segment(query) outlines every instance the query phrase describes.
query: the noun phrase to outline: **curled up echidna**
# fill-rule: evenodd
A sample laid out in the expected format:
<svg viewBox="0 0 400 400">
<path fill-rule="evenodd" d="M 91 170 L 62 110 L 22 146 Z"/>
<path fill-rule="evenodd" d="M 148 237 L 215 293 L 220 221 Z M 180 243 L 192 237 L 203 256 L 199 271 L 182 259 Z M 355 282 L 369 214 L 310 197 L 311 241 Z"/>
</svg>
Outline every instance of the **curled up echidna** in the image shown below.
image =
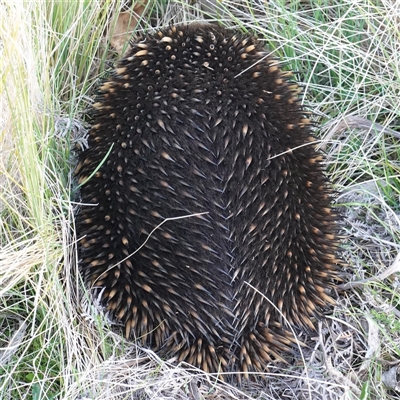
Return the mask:
<svg viewBox="0 0 400 400">
<path fill-rule="evenodd" d="M 112 320 L 124 326 L 127 337 L 140 339 L 141 343 L 179 361 L 185 361 L 206 371 L 263 371 L 269 361 L 290 350 L 295 339 L 288 325 L 306 330 L 314 328 L 315 319 L 322 317 L 327 306 L 334 303 L 331 292 L 338 274 L 337 259 L 337 214 L 331 209 L 332 192 L 324 176 L 323 158 L 316 150 L 310 126 L 300 103 L 298 85 L 291 81 L 291 73 L 284 72 L 257 40 L 214 25 L 196 24 L 173 27 L 139 38 L 108 81 L 102 85 L 94 109 L 88 149 L 81 153 L 76 172 L 80 182 L 82 205 L 77 217 L 78 246 L 81 270 L 88 288 L 98 297 Z"/>
</svg>

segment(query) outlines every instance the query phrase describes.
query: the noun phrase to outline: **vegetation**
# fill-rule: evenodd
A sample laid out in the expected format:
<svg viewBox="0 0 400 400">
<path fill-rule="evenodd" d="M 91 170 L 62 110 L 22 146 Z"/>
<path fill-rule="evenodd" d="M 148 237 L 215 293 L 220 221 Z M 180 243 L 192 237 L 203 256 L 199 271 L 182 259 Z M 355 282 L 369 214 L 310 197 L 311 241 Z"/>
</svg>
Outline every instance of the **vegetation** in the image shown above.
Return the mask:
<svg viewBox="0 0 400 400">
<path fill-rule="evenodd" d="M 251 1 L 247 0 L 197 1 L 142 0 L 145 9 L 135 29 L 140 31 L 170 23 L 209 20 L 259 36 L 288 69 L 298 70 L 298 79 L 303 82 L 305 101 L 319 126 L 315 133 L 327 155 L 328 171 L 338 193 L 337 203 L 344 215 L 343 257 L 347 263 L 345 280 L 359 281 L 343 292 L 334 314 L 323 323 L 316 338 L 308 340 L 309 348 L 302 349 L 303 356 L 286 365 L 271 366 L 265 377 L 235 388 L 212 377 L 176 366 L 114 333 L 102 313 L 98 311 L 84 289 L 77 268 L 73 215 L 79 202 L 79 193 L 73 177 L 76 149 L 85 146 L 85 114 L 101 78 L 108 73 L 119 56 L 109 45 L 118 12 L 125 6 L 121 1 L 48 1 L 36 2 L 6 1 L 0 3 L 0 393 L 1 399 L 185 399 L 189 398 L 272 399 L 284 397 L 315 399 L 400 399 L 391 371 L 400 360 L 400 294 L 398 277 L 400 244 L 400 3 L 388 0 Z"/>
</svg>

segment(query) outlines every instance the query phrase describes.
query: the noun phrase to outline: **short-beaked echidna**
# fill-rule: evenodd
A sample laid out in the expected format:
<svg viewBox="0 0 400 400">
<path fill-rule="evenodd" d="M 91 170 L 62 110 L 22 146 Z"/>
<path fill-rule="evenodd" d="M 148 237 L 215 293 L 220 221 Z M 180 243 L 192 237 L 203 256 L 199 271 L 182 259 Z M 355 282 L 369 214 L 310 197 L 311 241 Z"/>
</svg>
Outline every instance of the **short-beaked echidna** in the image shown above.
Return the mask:
<svg viewBox="0 0 400 400">
<path fill-rule="evenodd" d="M 80 265 L 86 284 L 106 309 L 111 319 L 125 326 L 126 335 L 170 357 L 198 366 L 206 371 L 229 370 L 263 370 L 270 359 L 291 348 L 294 338 L 287 325 L 305 329 L 314 328 L 315 320 L 323 315 L 325 307 L 333 302 L 331 291 L 338 274 L 337 259 L 337 214 L 331 209 L 332 192 L 324 176 L 323 157 L 316 150 L 309 121 L 299 99 L 299 87 L 257 40 L 214 25 L 197 24 L 169 28 L 139 38 L 108 81 L 102 85 L 94 109 L 88 149 L 81 153 L 77 169 L 81 190 L 82 205 L 77 217 Z"/>
</svg>

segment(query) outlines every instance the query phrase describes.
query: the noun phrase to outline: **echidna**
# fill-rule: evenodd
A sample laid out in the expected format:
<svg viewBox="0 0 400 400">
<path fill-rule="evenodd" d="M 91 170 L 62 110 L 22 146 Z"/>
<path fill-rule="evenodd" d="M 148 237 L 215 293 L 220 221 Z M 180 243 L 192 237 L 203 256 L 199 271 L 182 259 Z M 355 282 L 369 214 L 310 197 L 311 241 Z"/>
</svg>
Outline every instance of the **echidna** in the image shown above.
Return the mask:
<svg viewBox="0 0 400 400">
<path fill-rule="evenodd" d="M 126 336 L 137 339 L 166 356 L 195 365 L 206 371 L 230 370 L 245 371 L 263 371 L 270 360 L 291 349 L 294 338 L 288 325 L 310 330 L 329 304 L 334 303 L 331 293 L 338 275 L 337 258 L 337 215 L 331 206 L 333 194 L 324 175 L 323 158 L 316 150 L 310 122 L 300 103 L 298 86 L 256 39 L 214 25 L 197 24 L 173 27 L 140 37 L 107 82 L 102 85 L 94 109 L 88 149 L 81 153 L 77 171 L 81 188 L 82 207 L 76 218 L 79 241 L 80 267 L 88 287 L 101 301 L 111 319 L 125 326 Z"/>
</svg>

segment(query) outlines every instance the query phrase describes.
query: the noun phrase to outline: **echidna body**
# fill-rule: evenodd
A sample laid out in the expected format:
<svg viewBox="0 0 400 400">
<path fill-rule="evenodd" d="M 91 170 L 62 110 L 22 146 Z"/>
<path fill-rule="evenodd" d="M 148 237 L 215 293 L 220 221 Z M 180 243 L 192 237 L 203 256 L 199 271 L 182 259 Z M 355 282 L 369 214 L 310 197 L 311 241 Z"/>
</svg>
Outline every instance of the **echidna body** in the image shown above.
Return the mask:
<svg viewBox="0 0 400 400">
<path fill-rule="evenodd" d="M 216 26 L 196 24 L 191 26 L 177 26 L 138 38 L 109 81 L 102 85 L 94 109 L 88 149 L 81 154 L 77 172 L 81 185 L 82 206 L 77 218 L 79 241 L 80 267 L 88 287 L 97 295 L 113 320 L 124 325 L 127 337 L 136 338 L 168 357 L 175 357 L 208 371 L 229 370 L 263 370 L 269 360 L 290 349 L 294 339 L 287 325 L 313 330 L 315 319 L 321 317 L 326 306 L 333 302 L 330 292 L 338 273 L 337 266 L 336 213 L 331 209 L 332 194 L 324 176 L 322 157 L 316 150 L 310 126 L 298 98 L 299 88 L 255 39 Z"/>
</svg>

